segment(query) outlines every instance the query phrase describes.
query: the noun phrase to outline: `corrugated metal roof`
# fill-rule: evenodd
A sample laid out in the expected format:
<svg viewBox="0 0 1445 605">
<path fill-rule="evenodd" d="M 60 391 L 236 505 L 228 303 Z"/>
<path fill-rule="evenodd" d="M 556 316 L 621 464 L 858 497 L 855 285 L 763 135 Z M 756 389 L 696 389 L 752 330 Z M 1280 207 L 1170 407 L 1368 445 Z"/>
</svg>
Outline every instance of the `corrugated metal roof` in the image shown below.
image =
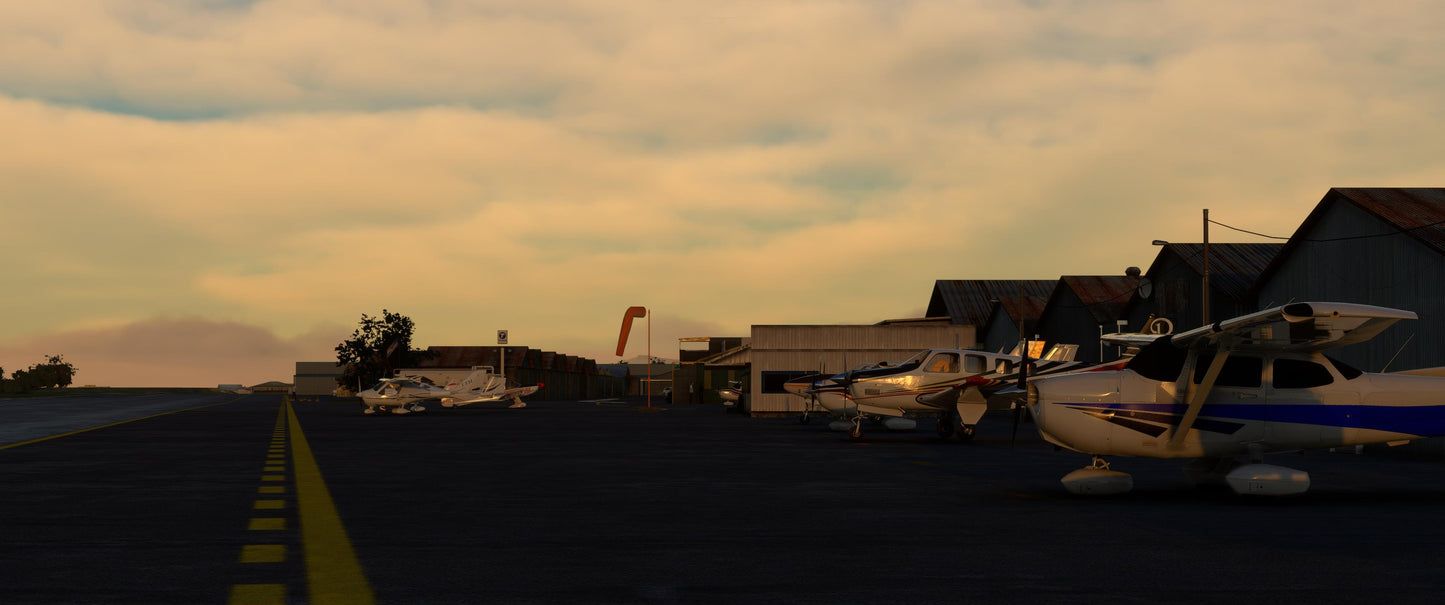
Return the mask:
<svg viewBox="0 0 1445 605">
<path fill-rule="evenodd" d="M 1047 297 L 1029 296 L 1006 296 L 998 299 L 1001 311 L 1011 318 L 1016 326 L 1022 320 L 1035 321 L 1040 317 L 1047 302 Z"/>
<path fill-rule="evenodd" d="M 1124 310 L 1141 278 L 1126 276 L 1062 276 L 1059 283 L 1059 288 L 1067 288 L 1072 291 L 1089 313 L 1093 316 L 1097 323 L 1110 323 L 1122 316 Z M 1056 298 L 1050 298 L 1049 305 L 1059 304 Z"/>
<path fill-rule="evenodd" d="M 506 350 L 508 367 L 546 370 L 591 372 L 595 370 L 596 362 L 588 358 L 567 355 L 521 347 L 508 346 Z M 427 349 L 435 355 L 431 359 L 416 364 L 420 368 L 467 368 L 475 366 L 488 366 L 497 368 L 501 346 L 432 346 Z"/>
<path fill-rule="evenodd" d="M 1348 203 L 1396 227 L 1438 253 L 1445 256 L 1445 225 L 1434 224 L 1445 220 L 1445 188 L 1331 188 L 1296 230 L 1275 257 L 1256 279 L 1256 284 L 1265 282 L 1305 239 L 1314 226 L 1335 202 Z"/>
<path fill-rule="evenodd" d="M 745 344 L 725 350 L 716 354 L 701 358 L 695 362 L 707 365 L 718 365 L 745 364 L 750 362 L 750 356 L 751 344 Z"/>
<path fill-rule="evenodd" d="M 949 316 L 954 324 L 969 324 L 983 329 L 993 309 L 994 301 L 1001 301 L 1007 297 L 1033 296 L 1048 299 L 1058 280 L 937 280 L 930 301 L 926 315 L 930 317 Z"/>
<path fill-rule="evenodd" d="M 1246 301 L 1251 289 L 1268 267 L 1284 248 L 1286 244 L 1264 243 L 1211 243 L 1209 253 L 1210 288 L 1226 295 L 1237 301 Z M 1171 243 L 1166 245 L 1148 272 L 1151 276 L 1166 254 L 1172 254 L 1178 257 L 1199 275 L 1203 276 L 1204 266 L 1203 243 Z"/>
<path fill-rule="evenodd" d="M 1445 208 L 1445 188 L 1332 188 L 1330 192 L 1336 194 L 1412 236 L 1441 254 L 1445 254 L 1445 223 Z"/>
</svg>

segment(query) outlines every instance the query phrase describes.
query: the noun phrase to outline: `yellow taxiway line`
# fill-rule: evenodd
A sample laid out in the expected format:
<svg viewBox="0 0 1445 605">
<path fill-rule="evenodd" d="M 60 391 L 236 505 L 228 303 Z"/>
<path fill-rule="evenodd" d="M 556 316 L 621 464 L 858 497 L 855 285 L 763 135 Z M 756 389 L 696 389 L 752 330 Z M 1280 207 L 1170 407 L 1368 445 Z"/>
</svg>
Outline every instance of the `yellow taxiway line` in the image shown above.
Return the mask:
<svg viewBox="0 0 1445 605">
<path fill-rule="evenodd" d="M 359 562 L 289 400 L 284 403 L 289 424 L 291 441 L 292 467 L 297 493 L 299 516 L 310 604 L 332 604 L 369 605 L 374 603 L 374 596 Z"/>
</svg>

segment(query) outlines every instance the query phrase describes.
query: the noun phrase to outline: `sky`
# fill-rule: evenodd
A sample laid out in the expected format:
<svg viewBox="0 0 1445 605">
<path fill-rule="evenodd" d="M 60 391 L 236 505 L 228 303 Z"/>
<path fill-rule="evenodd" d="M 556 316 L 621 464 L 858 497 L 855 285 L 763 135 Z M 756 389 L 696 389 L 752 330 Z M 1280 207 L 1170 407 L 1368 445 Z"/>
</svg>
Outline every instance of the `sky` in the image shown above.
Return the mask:
<svg viewBox="0 0 1445 605">
<path fill-rule="evenodd" d="M 1151 240 L 1201 241 L 1201 210 L 1218 222 L 1287 237 L 1331 187 L 1441 186 L 1445 132 L 1445 4 L 1434 2 L 1276 1 L 755 1 L 62 0 L 0 3 L 0 251 L 7 283 L 0 295 L 0 367 L 8 374 L 58 352 L 79 369 L 76 385 L 205 386 L 290 379 L 297 360 L 328 360 L 365 314 L 398 311 L 416 321 L 415 345 L 494 345 L 497 329 L 508 329 L 512 344 L 613 362 L 622 313 L 633 304 L 651 309 L 653 353 L 675 357 L 678 336 L 747 335 L 750 324 L 866 323 L 922 315 L 937 279 L 1051 279 L 1063 275 L 1117 275 L 1155 259 Z M 1269 241 L 1215 227 L 1210 241 Z M 646 331 L 635 333 L 625 356 L 644 352 Z"/>
</svg>

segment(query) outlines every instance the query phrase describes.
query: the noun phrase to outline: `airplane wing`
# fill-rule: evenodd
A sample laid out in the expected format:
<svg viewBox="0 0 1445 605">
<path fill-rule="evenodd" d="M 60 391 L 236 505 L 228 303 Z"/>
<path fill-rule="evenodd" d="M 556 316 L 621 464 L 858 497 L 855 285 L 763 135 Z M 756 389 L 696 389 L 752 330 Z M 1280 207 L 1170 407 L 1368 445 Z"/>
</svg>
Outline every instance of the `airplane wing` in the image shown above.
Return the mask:
<svg viewBox="0 0 1445 605">
<path fill-rule="evenodd" d="M 1158 339 L 1168 335 L 1133 333 L 1106 333 L 1101 336 L 1101 341 L 1110 346 L 1141 347 L 1152 343 Z"/>
<path fill-rule="evenodd" d="M 1360 304 L 1326 303 L 1294 303 L 1222 321 L 1170 337 L 1169 344 L 1183 349 L 1200 344 L 1217 344 L 1217 350 L 1202 380 L 1188 395 L 1186 411 L 1166 445 L 1170 450 L 1179 446 L 1201 412 L 1204 403 L 1231 352 L 1239 347 L 1316 351 L 1366 341 L 1401 319 L 1416 319 L 1418 315 L 1409 311 Z"/>
<path fill-rule="evenodd" d="M 1414 312 L 1362 304 L 1322 302 L 1306 302 L 1289 304 L 1218 322 L 1168 337 L 1172 345 L 1179 348 L 1188 348 L 1201 341 L 1212 341 L 1224 336 L 1238 337 L 1240 344 L 1248 344 L 1254 347 L 1314 351 L 1337 347 L 1369 340 L 1399 320 L 1419 318 Z"/>
</svg>

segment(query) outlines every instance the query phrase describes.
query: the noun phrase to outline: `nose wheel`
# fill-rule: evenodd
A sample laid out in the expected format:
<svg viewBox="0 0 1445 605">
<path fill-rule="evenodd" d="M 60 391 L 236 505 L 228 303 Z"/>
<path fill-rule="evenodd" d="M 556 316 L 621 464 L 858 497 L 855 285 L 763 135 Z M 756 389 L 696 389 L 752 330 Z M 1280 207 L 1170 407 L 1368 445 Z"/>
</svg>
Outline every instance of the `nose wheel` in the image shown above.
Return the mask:
<svg viewBox="0 0 1445 605">
<path fill-rule="evenodd" d="M 849 437 L 854 440 L 861 439 L 863 435 L 862 424 L 863 415 L 857 415 L 852 420 L 852 425 L 849 431 Z"/>
</svg>

